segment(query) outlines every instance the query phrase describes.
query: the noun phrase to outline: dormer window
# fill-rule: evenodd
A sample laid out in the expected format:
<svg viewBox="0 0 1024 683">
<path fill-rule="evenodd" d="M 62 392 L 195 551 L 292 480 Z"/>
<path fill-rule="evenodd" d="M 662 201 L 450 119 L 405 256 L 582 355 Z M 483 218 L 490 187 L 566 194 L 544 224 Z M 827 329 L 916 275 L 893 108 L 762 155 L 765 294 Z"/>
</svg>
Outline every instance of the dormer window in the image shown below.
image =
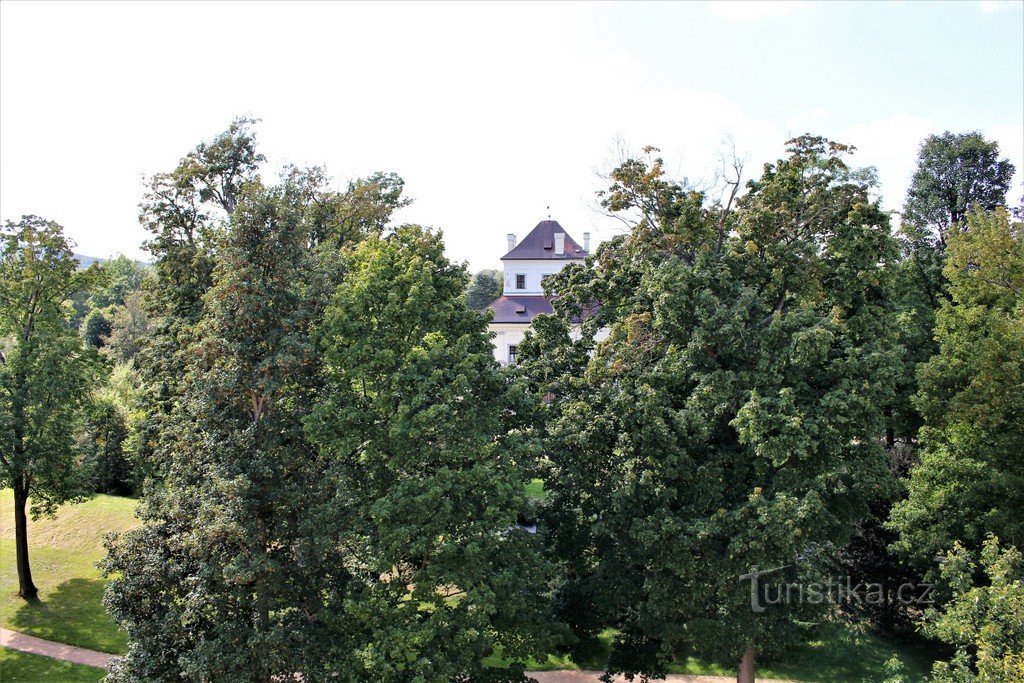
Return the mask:
<svg viewBox="0 0 1024 683">
<path fill-rule="evenodd" d="M 516 274 L 515 276 L 516 290 L 526 290 L 526 274 Z"/>
</svg>

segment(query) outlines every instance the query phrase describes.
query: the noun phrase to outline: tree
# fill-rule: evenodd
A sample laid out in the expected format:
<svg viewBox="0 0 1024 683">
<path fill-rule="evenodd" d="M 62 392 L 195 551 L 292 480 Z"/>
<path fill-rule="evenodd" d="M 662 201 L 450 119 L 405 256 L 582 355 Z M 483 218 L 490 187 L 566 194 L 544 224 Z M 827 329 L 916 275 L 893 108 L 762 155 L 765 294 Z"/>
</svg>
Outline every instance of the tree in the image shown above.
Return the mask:
<svg viewBox="0 0 1024 683">
<path fill-rule="evenodd" d="M 86 316 L 82 324 L 81 332 L 84 340 L 91 347 L 97 349 L 103 347 L 112 330 L 112 324 L 110 319 L 105 311 L 94 307 Z"/>
<path fill-rule="evenodd" d="M 90 304 L 95 308 L 104 308 L 124 305 L 126 299 L 131 293 L 136 292 L 140 289 L 145 276 L 146 270 L 144 266 L 128 258 L 122 254 L 101 264 L 100 269 L 106 276 L 106 281 L 103 286 L 95 288 L 90 297 Z"/>
<path fill-rule="evenodd" d="M 949 283 L 949 299 L 943 302 L 937 314 L 936 337 L 939 352 L 920 368 L 915 405 L 925 420 L 920 435 L 924 450 L 919 464 L 911 471 L 908 498 L 895 506 L 890 525 L 900 533 L 899 550 L 925 565 L 958 541 L 970 550 L 977 550 L 988 533 L 996 535 L 1011 544 L 1024 547 L 1024 465 L 1019 456 L 1024 449 L 1024 397 L 1019 389 L 1024 383 L 1024 234 L 1020 223 L 1011 223 L 1005 209 L 989 213 L 976 212 L 968 217 L 968 230 L 950 233 L 943 272 Z"/>
<path fill-rule="evenodd" d="M 104 568 L 114 576 L 104 600 L 110 613 L 129 634 L 128 654 L 112 668 L 112 680 L 169 679 L 268 681 L 298 674 L 309 680 L 328 679 L 345 660 L 360 620 L 345 608 L 351 550 L 339 544 L 339 534 L 353 524 L 346 492 L 335 487 L 331 464 L 305 437 L 302 424 L 322 386 L 320 360 L 311 337 L 327 300 L 345 272 L 342 254 L 368 235 L 376 235 L 402 197 L 381 191 L 381 207 L 368 198 L 384 186 L 401 188 L 401 180 L 389 177 L 372 186 L 357 180 L 360 196 L 330 191 L 322 170 L 286 168 L 278 184 L 267 187 L 255 173 L 260 158 L 245 120 L 187 156 L 171 174 L 155 176 L 142 215 L 155 236 L 150 246 L 157 258 L 143 294 L 153 326 L 135 360 L 142 382 L 145 417 L 137 436 L 141 461 L 146 462 L 146 493 L 140 511 L 144 526 L 110 542 Z M 353 218 L 353 205 L 364 212 Z"/>
<path fill-rule="evenodd" d="M 126 363 L 132 360 L 142 349 L 150 332 L 151 324 L 143 298 L 143 292 L 133 292 L 127 296 L 123 306 L 115 307 L 110 324 L 111 329 L 102 350 L 117 363 Z"/>
<path fill-rule="evenodd" d="M 207 142 L 201 143 L 182 159 L 172 171 L 152 175 L 140 207 L 140 222 L 153 236 L 145 245 L 154 258 L 151 277 L 143 283 L 145 312 L 152 326 L 134 360 L 144 385 L 141 401 L 145 415 L 138 425 L 139 463 L 152 474 L 169 465 L 175 447 L 172 426 L 163 424 L 170 418 L 181 395 L 187 360 L 185 351 L 190 347 L 194 328 L 203 315 L 205 294 L 212 285 L 217 246 L 225 235 L 227 223 L 243 187 L 259 180 L 258 171 L 265 158 L 257 151 L 253 120 L 238 117 L 226 130 Z"/>
<path fill-rule="evenodd" d="M 335 465 L 335 487 L 352 507 L 354 525 L 345 529 L 340 542 L 355 553 L 348 561 L 354 579 L 345 602 L 363 625 L 340 677 L 353 681 L 462 680 L 520 680 L 525 657 L 542 653 L 547 640 L 546 599 L 547 571 L 536 539 L 515 523 L 525 503 L 523 489 L 534 452 L 522 429 L 529 407 L 522 387 L 508 382 L 493 357 L 485 320 L 464 307 L 465 271 L 446 260 L 440 236 L 415 226 L 405 226 L 383 239 L 370 238 L 354 252 L 347 277 L 334 294 L 318 335 L 328 381 L 306 426 L 310 437 Z M 507 672 L 486 666 L 484 659 L 499 652 L 517 665 Z"/>
<path fill-rule="evenodd" d="M 886 215 L 868 195 L 871 176 L 850 170 L 842 158 L 849 148 L 809 135 L 789 141 L 789 156 L 767 167 L 735 209 L 707 203 L 701 193 L 666 179 L 660 160 L 631 159 L 612 172 L 612 187 L 601 196 L 605 208 L 631 221 L 632 233 L 606 242 L 585 266 L 570 265 L 551 278 L 555 315 L 538 318 L 520 349 L 520 366 L 531 380 L 537 396 L 553 396 L 542 424 L 543 451 L 551 461 L 545 486 L 551 495 L 542 521 L 550 526 L 554 552 L 565 564 L 564 586 L 557 596 L 561 616 L 585 643 L 607 626 L 618 628 L 608 666 L 610 672 L 660 674 L 671 659 L 693 654 L 740 662 L 741 679 L 753 680 L 755 653 L 776 654 L 798 636 L 798 606 L 751 612 L 751 582 L 739 580 L 758 569 L 794 565 L 796 574 L 813 569 L 802 560 L 823 542 L 844 543 L 869 502 L 890 481 L 880 435 L 897 355 L 892 334 L 889 267 L 897 256 Z M 602 326 L 610 328 L 607 340 L 595 345 L 594 334 Z"/>
<path fill-rule="evenodd" d="M 977 554 L 971 553 L 957 542 L 942 562 L 941 580 L 952 592 L 944 608 L 928 610 L 925 623 L 925 632 L 955 647 L 955 655 L 951 662 L 935 662 L 931 679 L 941 683 L 995 683 L 1024 680 L 1024 562 L 1019 551 L 1012 546 L 1001 549 L 997 537 L 988 537 L 980 550 L 980 569 L 985 581 L 978 582 Z"/>
<path fill-rule="evenodd" d="M 946 244 L 946 232 L 956 226 L 963 228 L 967 217 L 973 210 L 990 211 L 1006 205 L 1006 197 L 1015 169 L 1007 159 L 1000 159 L 998 142 L 987 142 L 979 132 L 955 134 L 948 131 L 940 135 L 929 136 L 922 144 L 918 157 L 918 167 L 912 179 L 903 211 L 903 222 L 918 231 L 929 231 L 932 239 L 942 246 Z"/>
<path fill-rule="evenodd" d="M 896 398 L 889 410 L 889 445 L 900 439 L 905 445 L 914 442 L 922 419 L 913 406 L 911 398 L 917 390 L 917 368 L 937 351 L 933 338 L 936 311 L 939 307 L 947 284 L 942 274 L 946 244 L 950 231 L 969 229 L 966 217 L 974 210 L 991 211 L 1006 204 L 1006 196 L 1014 171 L 1013 165 L 1006 159 L 999 159 L 998 142 L 987 142 L 979 132 L 956 134 L 948 132 L 930 136 L 921 145 L 917 167 L 905 200 L 900 229 L 903 257 L 896 273 L 900 322 L 898 326 L 905 367 L 899 374 Z"/>
<path fill-rule="evenodd" d="M 13 488 L 19 596 L 27 600 L 36 600 L 38 590 L 33 583 L 29 558 L 26 508 L 31 497 L 31 515 L 51 514 L 57 506 L 82 494 L 83 473 L 78 465 L 74 444 L 75 429 L 100 367 L 95 353 L 86 348 L 70 324 L 72 294 L 88 287 L 91 272 L 79 272 L 70 247 L 59 225 L 35 216 L 25 216 L 18 222 L 5 222 L 0 250 L 0 440 L 0 485 Z"/>
<path fill-rule="evenodd" d="M 86 413 L 85 427 L 80 448 L 85 463 L 90 470 L 91 490 L 96 492 L 124 496 L 133 494 L 137 484 L 135 471 L 125 452 L 125 443 L 128 437 L 128 425 L 126 417 L 115 403 L 108 399 L 99 399 L 94 401 Z"/>
<path fill-rule="evenodd" d="M 475 274 L 466 292 L 466 305 L 473 310 L 482 310 L 499 297 L 504 289 L 501 275 L 497 270 L 485 269 Z"/>
<path fill-rule="evenodd" d="M 152 481 L 142 514 L 145 525 L 111 546 L 105 570 L 118 573 L 107 592 L 106 605 L 129 635 L 129 653 L 112 669 L 112 680 L 165 679 L 268 681 L 298 673 L 313 679 L 325 678 L 336 660 L 331 648 L 343 648 L 343 607 L 335 599 L 348 580 L 336 530 L 347 523 L 344 505 L 333 505 L 337 494 L 326 477 L 330 467 L 302 435 L 302 422 L 317 386 L 318 366 L 308 334 L 323 300 L 317 260 L 302 222 L 306 206 L 288 184 L 271 189 L 252 182 L 237 195 L 227 234 L 220 244 L 202 314 L 191 334 L 178 403 L 162 420 L 168 463 Z"/>
</svg>

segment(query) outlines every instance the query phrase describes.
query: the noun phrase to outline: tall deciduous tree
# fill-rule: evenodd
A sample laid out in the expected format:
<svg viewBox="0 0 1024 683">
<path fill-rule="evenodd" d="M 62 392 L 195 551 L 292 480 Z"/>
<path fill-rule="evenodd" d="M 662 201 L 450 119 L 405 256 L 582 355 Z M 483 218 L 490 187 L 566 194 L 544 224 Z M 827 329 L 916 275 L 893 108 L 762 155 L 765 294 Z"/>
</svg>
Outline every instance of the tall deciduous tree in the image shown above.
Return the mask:
<svg viewBox="0 0 1024 683">
<path fill-rule="evenodd" d="M 918 158 L 918 167 L 912 179 L 903 211 L 903 222 L 917 230 L 927 232 L 933 240 L 944 246 L 947 231 L 956 226 L 963 228 L 968 214 L 974 210 L 990 211 L 1006 205 L 1006 196 L 1015 168 L 1007 159 L 999 159 L 999 143 L 986 141 L 979 132 L 956 134 L 948 131 L 940 135 L 929 136 L 922 144 Z"/>
<path fill-rule="evenodd" d="M 257 150 L 252 120 L 242 118 L 234 120 L 227 130 L 188 153 L 172 171 L 153 174 L 140 206 L 140 221 L 152 236 L 145 246 L 154 257 L 153 276 L 144 282 L 144 302 L 150 322 L 150 332 L 135 359 L 144 383 L 143 400 L 145 415 L 139 426 L 140 461 L 151 471 L 159 470 L 169 461 L 175 445 L 167 438 L 175 432 L 164 424 L 180 396 L 186 361 L 185 351 L 192 342 L 192 330 L 203 314 L 205 294 L 212 285 L 213 269 L 217 247 L 225 232 L 228 219 L 245 184 L 258 181 L 258 172 L 264 158 Z"/>
<path fill-rule="evenodd" d="M 1024 464 L 1019 456 L 1024 450 L 1024 289 L 1024 234 L 1020 223 L 1012 223 L 1004 209 L 989 213 L 977 212 L 968 217 L 968 230 L 950 233 L 944 270 L 950 296 L 937 312 L 936 336 L 939 352 L 919 370 L 919 390 L 914 400 L 925 421 L 921 434 L 924 450 L 920 463 L 910 472 L 909 497 L 894 508 L 891 524 L 901 533 L 900 549 L 925 564 L 958 541 L 975 551 L 988 533 L 997 535 L 1005 542 L 1024 548 Z"/>
<path fill-rule="evenodd" d="M 335 465 L 338 491 L 343 491 L 355 514 L 354 525 L 344 531 L 340 542 L 354 554 L 348 559 L 354 582 L 346 604 L 363 628 L 342 678 L 353 681 L 470 680 L 520 680 L 525 657 L 545 651 L 547 574 L 535 536 L 516 526 L 533 451 L 522 430 L 529 403 L 523 387 L 510 383 L 494 360 L 484 318 L 464 307 L 465 271 L 447 261 L 439 235 L 408 225 L 382 239 L 371 238 L 355 251 L 347 278 L 334 295 L 319 334 L 328 380 L 308 424 L 308 433 Z M 484 659 L 499 652 L 519 667 L 505 670 L 484 666 Z"/>
<path fill-rule="evenodd" d="M 309 336 L 323 301 L 321 270 L 304 221 L 308 206 L 290 183 L 270 190 L 252 182 L 236 195 L 228 230 L 218 249 L 210 288 L 203 298 L 203 314 L 191 333 L 178 404 L 162 422 L 170 453 L 143 506 L 144 526 L 112 546 L 106 568 L 118 573 L 107 593 L 107 607 L 129 634 L 129 653 L 113 668 L 113 680 L 166 679 L 265 681 L 300 673 L 314 680 L 326 677 L 337 658 L 330 653 L 346 641 L 338 636 L 344 610 L 337 596 L 344 591 L 348 575 L 336 534 L 346 510 L 325 476 L 330 467 L 304 437 L 302 422 L 317 387 L 318 365 Z"/>
<path fill-rule="evenodd" d="M 559 599 L 562 616 L 584 639 L 611 625 L 618 629 L 608 667 L 617 672 L 657 674 L 676 656 L 706 655 L 742 663 L 741 678 L 752 681 L 755 652 L 773 655 L 797 635 L 793 612 L 781 607 L 752 612 L 750 583 L 739 578 L 756 570 L 795 564 L 822 541 L 843 542 L 889 475 L 880 437 L 896 359 L 889 305 L 889 266 L 897 255 L 886 215 L 869 196 L 869 176 L 851 171 L 842 159 L 849 148 L 807 135 L 790 141 L 789 157 L 767 166 L 733 213 L 706 202 L 701 194 L 665 178 L 660 161 L 629 160 L 615 171 L 603 202 L 610 211 L 637 218 L 630 235 L 611 240 L 584 267 L 569 266 L 551 279 L 555 316 L 539 320 L 523 345 L 521 363 L 539 395 L 554 395 L 544 422 L 545 452 L 551 463 L 546 486 L 551 496 L 545 519 L 567 571 Z M 599 326 L 610 327 L 608 340 L 595 345 L 592 335 Z"/>
<path fill-rule="evenodd" d="M 77 263 L 59 225 L 35 216 L 24 216 L 18 223 L 7 221 L 0 237 L 0 445 L 0 485 L 13 488 L 19 596 L 31 601 L 38 597 L 30 568 L 26 510 L 30 497 L 32 515 L 52 513 L 56 506 L 83 493 L 83 478 L 77 463 L 74 440 L 75 428 L 101 366 L 93 350 L 86 348 L 71 326 L 71 296 L 87 287 L 93 272 L 78 272 Z"/>
<path fill-rule="evenodd" d="M 933 336 L 935 314 L 944 296 L 946 282 L 942 274 L 946 242 L 951 232 L 970 229 L 967 217 L 974 210 L 990 211 L 1006 205 L 1006 197 L 1015 168 L 1007 159 L 1000 159 L 998 142 L 988 142 L 977 132 L 958 134 L 947 132 L 924 139 L 919 152 L 918 165 L 906 197 L 900 226 L 903 255 L 896 277 L 900 320 L 898 326 L 904 361 L 893 405 L 889 409 L 889 440 L 910 443 L 914 440 L 922 420 L 909 398 L 917 391 L 916 376 L 918 367 L 936 352 Z"/>
<path fill-rule="evenodd" d="M 113 680 L 166 679 L 265 681 L 297 674 L 318 681 L 342 671 L 359 621 L 346 611 L 345 598 L 350 579 L 349 549 L 339 543 L 339 533 L 353 524 L 346 492 L 335 488 L 332 466 L 304 437 L 303 422 L 320 387 L 320 363 L 310 336 L 345 268 L 340 253 L 368 235 L 376 235 L 401 200 L 401 180 L 391 176 L 357 182 L 344 193 L 330 192 L 322 170 L 286 168 L 278 186 L 266 187 L 255 173 L 260 159 L 246 121 L 187 156 L 172 174 L 156 176 L 142 215 L 154 234 L 155 278 L 144 294 L 156 324 L 136 362 L 145 384 L 146 427 L 138 436 L 150 465 L 141 514 L 145 525 L 111 544 L 106 569 L 116 573 L 105 598 L 109 611 L 129 634 L 129 652 L 111 671 Z"/>
</svg>

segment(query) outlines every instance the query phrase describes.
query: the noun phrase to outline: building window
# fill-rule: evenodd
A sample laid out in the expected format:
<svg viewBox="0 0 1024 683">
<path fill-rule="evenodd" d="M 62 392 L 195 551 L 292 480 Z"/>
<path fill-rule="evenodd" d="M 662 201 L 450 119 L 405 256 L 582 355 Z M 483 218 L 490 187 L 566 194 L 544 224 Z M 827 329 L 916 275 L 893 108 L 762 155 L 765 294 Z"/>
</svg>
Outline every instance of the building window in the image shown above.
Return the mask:
<svg viewBox="0 0 1024 683">
<path fill-rule="evenodd" d="M 509 364 L 514 364 L 516 361 L 517 345 L 508 345 L 508 360 Z"/>
<path fill-rule="evenodd" d="M 516 274 L 515 279 L 516 277 L 516 290 L 526 290 L 526 274 Z"/>
</svg>

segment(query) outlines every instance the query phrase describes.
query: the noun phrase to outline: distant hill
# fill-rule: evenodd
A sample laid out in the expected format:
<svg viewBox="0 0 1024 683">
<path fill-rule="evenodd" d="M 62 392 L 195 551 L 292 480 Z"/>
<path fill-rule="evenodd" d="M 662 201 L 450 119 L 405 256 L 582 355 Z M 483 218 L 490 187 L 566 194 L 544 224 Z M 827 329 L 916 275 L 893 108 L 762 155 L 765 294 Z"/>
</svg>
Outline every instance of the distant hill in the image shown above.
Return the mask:
<svg viewBox="0 0 1024 683">
<path fill-rule="evenodd" d="M 79 261 L 81 270 L 87 268 L 95 263 L 102 264 L 110 260 L 110 257 L 107 258 L 95 257 L 76 253 L 72 256 Z M 143 267 L 148 267 L 152 265 L 151 263 L 145 261 L 137 260 L 134 262 Z"/>
<path fill-rule="evenodd" d="M 78 260 L 80 264 L 80 268 L 84 269 L 89 267 L 94 263 L 98 263 L 103 264 L 107 259 L 79 254 L 74 254 L 74 258 Z"/>
</svg>

